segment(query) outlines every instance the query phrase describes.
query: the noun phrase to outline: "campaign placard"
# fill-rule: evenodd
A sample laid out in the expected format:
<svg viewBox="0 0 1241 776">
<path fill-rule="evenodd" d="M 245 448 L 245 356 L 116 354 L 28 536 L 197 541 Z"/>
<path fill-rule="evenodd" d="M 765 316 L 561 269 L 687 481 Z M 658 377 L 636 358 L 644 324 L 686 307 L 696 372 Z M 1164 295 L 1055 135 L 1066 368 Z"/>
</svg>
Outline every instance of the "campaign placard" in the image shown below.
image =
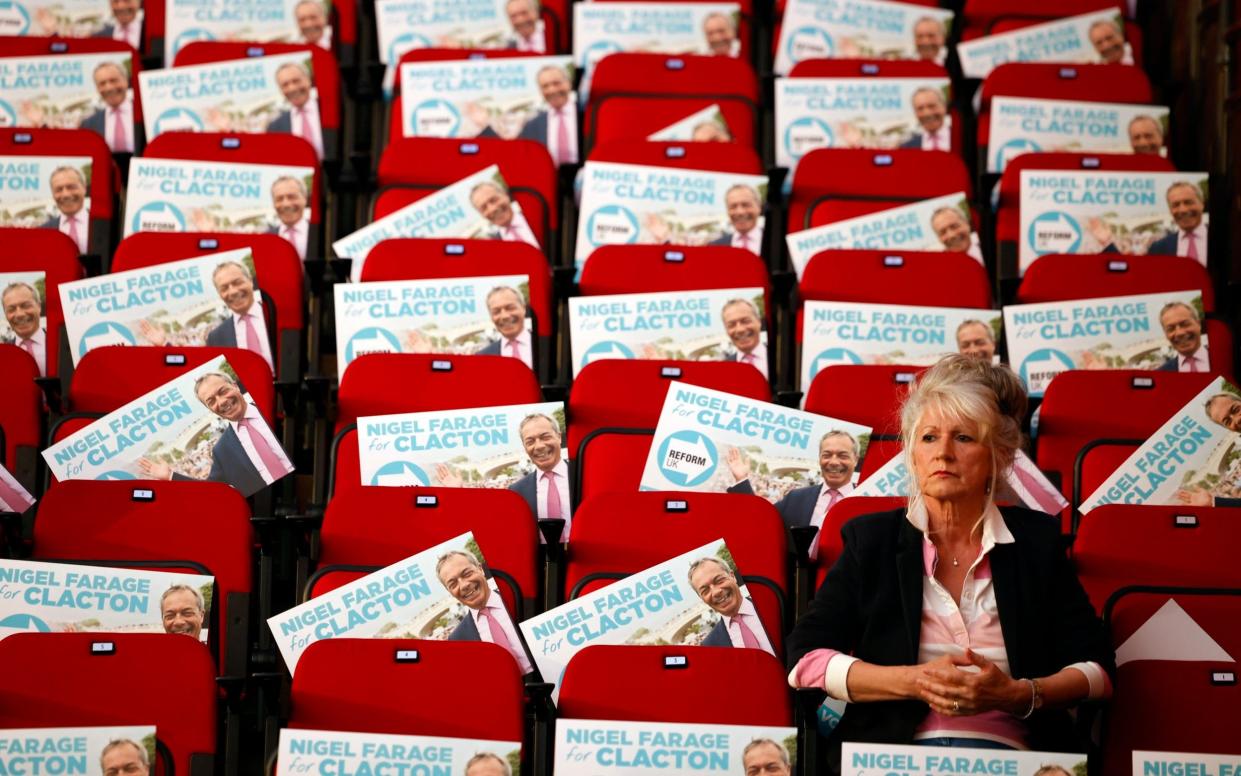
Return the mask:
<svg viewBox="0 0 1241 776">
<path fill-rule="evenodd" d="M 1232 505 L 1241 505 L 1241 391 L 1220 376 L 1175 413 L 1078 507 L 1082 515 L 1099 506 L 1115 503 L 1134 504 L 1212 506 L 1227 498 Z"/>
<path fill-rule="evenodd" d="M 0 321 L 0 344 L 11 344 L 21 347 L 24 340 L 32 338 L 41 353 L 46 347 L 46 291 L 45 272 L 0 272 L 0 307 L 4 314 Z M 44 335 L 43 342 L 38 342 L 40 332 Z"/>
<path fill-rule="evenodd" d="M 946 77 L 937 79 L 915 78 L 782 78 L 775 81 L 775 116 L 776 164 L 791 169 L 806 153 L 819 148 L 923 148 L 925 143 L 934 142 L 940 150 L 953 150 L 950 108 L 950 82 Z"/>
<path fill-rule="evenodd" d="M 400 68 L 403 109 L 402 130 L 405 137 L 447 137 L 458 138 L 487 137 L 532 139 L 546 144 L 546 129 L 538 137 L 533 123 L 540 114 L 545 123 L 548 109 L 540 84 L 554 80 L 566 87 L 570 107 L 577 105 L 571 89 L 574 69 L 570 56 L 550 56 L 407 63 Z"/>
<path fill-rule="evenodd" d="M 302 120 L 312 125 L 307 131 L 321 135 L 318 110 L 310 110 L 309 101 L 313 96 L 313 74 L 310 54 L 303 52 L 290 53 L 140 72 L 138 76 L 143 99 L 146 134 L 149 139 L 170 131 L 211 132 L 292 133 L 292 114 L 304 110 Z"/>
<path fill-rule="evenodd" d="M 506 11 L 506 0 L 374 0 L 380 62 L 394 66 L 406 51 L 423 48 L 508 48 L 510 43 L 516 44 L 514 31 Z M 530 2 L 534 20 L 539 20 L 538 3 Z M 542 28 L 541 21 L 532 21 L 537 27 Z"/>
<path fill-rule="evenodd" d="M 92 160 L 88 157 L 0 156 L 0 227 L 42 228 L 59 229 L 66 218 L 72 218 L 82 222 L 83 231 L 87 229 L 90 209 L 90 187 Z M 80 233 L 77 241 L 81 249 L 86 245 L 87 234 Z"/>
<path fill-rule="evenodd" d="M 337 353 L 341 374 L 356 357 L 368 353 L 438 353 L 462 355 L 494 350 L 499 355 L 502 333 L 497 326 L 508 332 L 515 326 L 530 332 L 531 322 L 527 315 L 519 321 L 510 320 L 507 310 L 499 309 L 493 318 L 488 300 L 506 290 L 528 307 L 528 276 L 522 275 L 407 281 L 373 282 L 349 284 L 339 283 L 334 286 Z"/>
<path fill-rule="evenodd" d="M 538 463 L 563 456 L 560 442 L 565 428 L 563 402 L 542 403 L 361 417 L 357 422 L 362 486 L 437 486 L 517 489 L 527 482 L 533 489 Z M 552 445 L 541 445 L 528 454 L 523 444 L 522 420 L 540 417 L 555 435 L 555 449 L 542 449 Z"/>
<path fill-rule="evenodd" d="M 497 165 L 492 165 L 381 218 L 334 242 L 333 249 L 337 257 L 352 259 L 352 280 L 359 281 L 363 264 L 371 249 L 382 240 L 400 237 L 446 237 L 470 239 L 492 239 L 521 242 L 540 247 L 518 203 L 513 200 Z"/>
<path fill-rule="evenodd" d="M 91 37 L 106 31 L 110 34 L 107 23 L 112 19 L 108 0 L 8 0 L 0 5 L 0 36 L 36 36 Z"/>
<path fill-rule="evenodd" d="M 722 538 L 615 582 L 519 623 L 542 678 L 559 688 L 565 667 L 577 651 L 594 644 L 651 644 L 683 646 L 696 645 L 730 647 L 735 645 L 729 632 L 734 619 L 743 623 L 759 649 L 775 654 L 729 550 Z M 705 600 L 696 590 L 706 587 Z"/>
<path fill-rule="evenodd" d="M 149 766 L 156 761 L 156 728 L 152 725 L 141 726 L 7 729 L 0 730 L 0 774 L 83 774 L 99 772 L 101 766 L 103 774 L 127 772 L 119 769 L 136 764 Z"/>
<path fill-rule="evenodd" d="M 505 647 L 514 657 L 524 675 L 533 669 L 476 540 L 467 532 L 305 602 L 267 620 L 290 675 L 310 643 L 339 637 L 476 641 L 488 641 Z M 487 638 L 480 637 L 480 629 L 485 629 Z"/>
<path fill-rule="evenodd" d="M 32 506 L 36 500 L 26 489 L 23 485 L 14 478 L 7 468 L 0 464 L 0 512 L 23 513 Z"/>
<path fill-rule="evenodd" d="M 244 3 L 229 3 L 222 0 L 166 0 L 165 42 L 164 61 L 170 68 L 176 55 L 184 46 L 196 41 L 240 41 L 308 43 L 327 50 L 331 49 L 332 27 L 327 23 L 330 16 L 330 0 L 248 0 Z"/>
<path fill-rule="evenodd" d="M 590 362 L 605 359 L 666 359 L 700 361 L 737 361 L 742 352 L 737 343 L 741 342 L 745 352 L 767 347 L 767 333 L 761 330 L 765 295 L 760 287 L 728 289 L 573 297 L 569 299 L 569 320 L 574 377 Z M 750 311 L 748 322 L 730 327 L 724 316 L 725 307 L 743 306 Z"/>
<path fill-rule="evenodd" d="M 558 719 L 555 724 L 556 741 L 553 768 L 553 776 L 605 776 L 612 774 L 631 776 L 650 773 L 707 774 L 796 773 L 797 732 L 795 728 L 733 725 L 710 725 L 683 723 Z"/>
<path fill-rule="evenodd" d="M 475 764 L 492 765 L 497 769 L 486 773 L 506 773 L 519 776 L 521 757 L 521 742 L 336 731 L 283 728 L 280 732 L 275 776 L 334 773 L 351 774 L 387 773 L 470 774 Z"/>
<path fill-rule="evenodd" d="M 656 141 L 707 142 L 732 142 L 733 135 L 720 106 L 715 103 L 685 117 L 647 136 L 647 140 Z"/>
<path fill-rule="evenodd" d="M 979 323 L 989 332 L 993 343 L 997 337 L 1001 321 L 1000 312 L 995 310 L 887 305 L 841 302 L 810 301 L 804 303 L 801 360 L 801 390 L 806 391 L 816 375 L 826 367 L 841 364 L 896 364 L 916 366 L 932 365 L 945 355 L 960 352 L 958 332 L 968 324 Z"/>
<path fill-rule="evenodd" d="M 866 426 L 674 381 L 669 386 L 639 485 L 644 490 L 752 493 L 777 503 L 790 490 L 820 482 L 819 445 L 825 433 L 844 430 L 857 444 L 859 469 L 872 430 Z"/>
<path fill-rule="evenodd" d="M 918 59 L 942 64 L 946 56 L 945 42 L 949 37 L 954 16 L 952 12 L 924 6 L 878 0 L 788 0 L 775 55 L 775 74 L 787 75 L 795 64 L 806 59 L 837 58 Z"/>
<path fill-rule="evenodd" d="M 1166 776 L 1177 773 L 1193 773 L 1199 776 L 1236 776 L 1239 768 L 1236 754 L 1220 754 L 1148 751 L 1134 750 L 1132 754 L 1132 776 Z"/>
<path fill-rule="evenodd" d="M 729 245 L 733 235 L 740 227 L 747 233 L 763 229 L 762 204 L 766 201 L 768 180 L 765 176 L 724 173 L 589 161 L 585 163 L 575 259 L 579 272 L 594 248 L 609 244 Z M 735 189 L 753 205 L 732 218 L 725 201 L 727 194 Z M 762 239 L 756 236 L 757 246 Z"/>
<path fill-rule="evenodd" d="M 292 463 L 225 358 L 221 356 L 181 375 L 45 449 L 42 455 L 56 480 L 81 479 L 127 480 L 142 479 L 210 480 L 227 483 L 248 497 L 293 471 Z"/>
<path fill-rule="evenodd" d="M 966 253 L 979 262 L 983 262 L 978 237 L 972 227 L 968 200 L 963 191 L 838 221 L 787 234 L 786 241 L 791 261 L 799 279 L 812 257 L 821 251 L 832 249 L 863 249 L 921 251 L 958 251 Z"/>
<path fill-rule="evenodd" d="M 1056 516 L 1070 505 L 1057 487 L 1051 483 L 1024 451 L 1018 450 L 1012 466 L 995 498 L 998 503 L 1013 503 Z M 904 455 L 899 452 L 859 484 L 847 497 L 881 497 L 908 496 L 910 492 L 910 478 Z"/>
<path fill-rule="evenodd" d="M 1209 353 L 1201 322 L 1203 318 L 1201 291 L 1186 291 L 1008 306 L 1003 309 L 1005 334 L 1009 360 L 1024 382 L 1031 397 L 1041 397 L 1055 375 L 1073 369 L 1144 369 L 1179 371 L 1178 352 L 1193 355 L 1202 352 L 1205 362 L 1200 371 L 1209 371 Z"/>
<path fill-rule="evenodd" d="M 649 2 L 574 3 L 573 42 L 573 57 L 578 66 L 588 71 L 606 55 L 619 52 L 639 52 L 736 56 L 741 52 L 737 31 L 740 9 L 738 3 Z"/>
<path fill-rule="evenodd" d="M 254 278 L 253 258 L 250 249 L 238 249 L 60 284 L 59 289 L 71 354 L 75 366 L 89 350 L 108 345 L 148 346 L 205 346 L 209 334 L 229 317 L 229 309 L 213 281 L 215 270 L 221 266 L 239 264 Z"/>
<path fill-rule="evenodd" d="M 923 747 L 908 745 L 876 744 L 862 744 L 845 741 L 843 745 L 841 759 L 841 768 L 854 776 L 884 776 L 896 770 L 911 776 L 947 776 L 967 771 L 973 773 L 1000 773 L 1024 776 L 1033 776 L 1045 766 L 1057 766 L 1067 774 L 1085 772 L 1086 754 L 956 747 Z"/>
<path fill-rule="evenodd" d="M 105 137 L 113 151 L 133 151 L 133 93 L 131 82 L 132 63 L 129 55 L 116 52 L 0 58 L 0 127 L 82 128 L 91 130 Z M 119 138 L 115 131 L 115 118 L 111 119 L 112 126 L 107 126 L 109 107 L 120 112 L 123 131 Z"/>
<path fill-rule="evenodd" d="M 214 582 L 213 576 L 19 560 L 0 560 L 0 638 L 23 632 L 161 632 L 190 635 L 197 640 L 205 640 Z M 179 611 L 182 602 L 189 611 Z"/>
<path fill-rule="evenodd" d="M 1123 16 L 1119 8 L 1092 12 L 957 43 L 956 50 L 964 76 L 973 79 L 985 79 L 997 66 L 1010 62 L 1113 63 L 1133 64 L 1132 52 L 1125 41 Z"/>
<path fill-rule="evenodd" d="M 1169 109 L 1163 106 L 1039 99 L 996 96 L 991 101 L 987 172 L 1001 174 L 1010 160 L 1023 153 L 1043 152 L 1149 153 L 1166 156 L 1165 139 L 1169 124 Z"/>
<path fill-rule="evenodd" d="M 307 194 L 312 190 L 314 169 L 307 167 L 187 161 L 183 160 L 134 158 L 130 164 L 123 224 L 125 236 L 144 231 L 207 231 L 277 233 L 287 224 L 305 222 L 310 218 L 309 197 L 303 196 L 301 208 L 277 210 L 274 193 L 288 186 Z"/>
<path fill-rule="evenodd" d="M 1207 265 L 1208 206 L 1208 174 L 1204 172 L 1102 172 L 1022 170 L 1020 178 L 1020 232 L 1018 256 L 1021 273 L 1038 257 L 1051 253 L 1063 254 L 1111 252 L 1139 255 L 1188 255 Z M 1183 233 L 1193 231 L 1192 242 Z"/>
</svg>

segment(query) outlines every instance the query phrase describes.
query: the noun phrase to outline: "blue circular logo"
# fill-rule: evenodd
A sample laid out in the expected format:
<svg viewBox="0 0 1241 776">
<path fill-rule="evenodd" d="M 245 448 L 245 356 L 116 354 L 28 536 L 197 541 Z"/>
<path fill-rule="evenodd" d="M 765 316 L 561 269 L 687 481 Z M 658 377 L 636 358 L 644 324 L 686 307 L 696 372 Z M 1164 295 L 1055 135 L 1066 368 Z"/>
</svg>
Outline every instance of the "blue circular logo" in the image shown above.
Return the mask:
<svg viewBox="0 0 1241 776">
<path fill-rule="evenodd" d="M 718 462 L 718 454 L 714 443 L 704 435 L 696 431 L 682 430 L 673 433 L 663 440 L 658 449 L 657 461 L 661 474 L 672 483 L 681 487 L 696 487 L 706 482 L 712 475 Z"/>
<path fill-rule="evenodd" d="M 1075 369 L 1075 365 L 1072 359 L 1060 350 L 1049 348 L 1043 348 L 1031 352 L 1023 361 L 1019 370 L 1019 375 L 1026 385 L 1032 395 L 1041 394 L 1053 378 L 1062 372 Z"/>
<path fill-rule="evenodd" d="M 182 232 L 186 230 L 186 218 L 177 207 L 171 203 L 162 201 L 148 203 L 136 211 L 131 222 L 131 232 L 152 231 L 159 231 Z"/>
<path fill-rule="evenodd" d="M 174 40 L 172 48 L 174 58 L 179 51 L 185 46 L 196 41 L 211 41 L 215 40 L 215 36 L 209 31 L 201 28 L 191 28 L 178 35 Z"/>
<path fill-rule="evenodd" d="M 1032 220 L 1027 235 L 1028 244 L 1038 256 L 1054 253 L 1076 253 L 1081 246 L 1083 233 L 1080 226 L 1074 217 L 1062 211 L 1049 211 L 1039 215 Z"/>
<path fill-rule="evenodd" d="M 1022 154 L 1038 152 L 1042 150 L 1038 144 L 1032 140 L 1021 138 L 1015 138 L 999 146 L 995 151 L 993 159 L 993 166 L 998 170 L 1004 169 L 1010 160 Z"/>
<path fill-rule="evenodd" d="M 181 107 L 174 107 L 163 111 L 156 119 L 154 125 L 154 133 L 157 135 L 172 131 L 184 131 L 203 132 L 205 124 L 195 111 Z"/>
<path fill-rule="evenodd" d="M 0 2 L 0 34 L 8 36 L 23 36 L 28 34 L 30 27 L 30 17 L 25 8 L 20 4 L 11 2 Z"/>
<path fill-rule="evenodd" d="M 634 244 L 638 239 L 640 231 L 637 218 L 632 211 L 621 205 L 613 204 L 598 208 L 589 217 L 587 225 L 588 232 L 587 237 L 593 247 L 608 244 Z"/>
<path fill-rule="evenodd" d="M 10 615 L 0 620 L 0 628 L 12 629 L 20 631 L 48 633 L 52 630 L 46 623 L 39 618 L 29 614 L 21 613 Z"/>
<path fill-rule="evenodd" d="M 602 40 L 594 43 L 585 49 L 583 52 L 581 61 L 584 67 L 589 68 L 608 55 L 614 53 L 622 52 L 623 48 L 617 42 L 606 40 Z"/>
<path fill-rule="evenodd" d="M 388 62 L 392 68 L 396 66 L 404 52 L 416 49 L 433 47 L 432 40 L 420 34 L 412 32 L 406 32 L 396 37 L 390 42 L 388 52 Z"/>
<path fill-rule="evenodd" d="M 136 345 L 136 339 L 128 329 L 120 324 L 109 321 L 103 321 L 90 326 L 83 334 L 79 342 L 79 358 L 91 350 L 110 345 Z"/>
<path fill-rule="evenodd" d="M 634 359 L 634 352 L 622 342 L 607 340 L 595 344 L 588 348 L 583 355 L 580 367 L 584 367 L 594 361 L 612 359 Z"/>
<path fill-rule="evenodd" d="M 18 123 L 17 114 L 9 102 L 0 99 L 0 126 L 5 128 L 16 127 Z"/>
<path fill-rule="evenodd" d="M 838 347 L 833 347 L 820 352 L 810 364 L 810 377 L 811 381 L 818 373 L 829 366 L 840 365 L 859 365 L 863 363 L 862 359 L 855 353 L 849 349 Z"/>
<path fill-rule="evenodd" d="M 402 348 L 396 336 L 388 330 L 380 327 L 367 327 L 354 334 L 347 343 L 345 357 L 347 362 L 351 362 L 360 356 L 369 353 L 393 352 L 398 353 L 402 352 Z"/>
<path fill-rule="evenodd" d="M 832 147 L 834 143 L 834 135 L 827 123 L 816 117 L 807 116 L 798 119 L 790 123 L 785 132 L 784 139 L 785 146 L 794 160 L 798 160 L 808 152 L 815 149 Z"/>
<path fill-rule="evenodd" d="M 416 464 L 406 461 L 393 461 L 384 465 L 377 470 L 370 483 L 374 486 L 429 486 L 430 482 L 425 472 Z"/>
<path fill-rule="evenodd" d="M 825 31 L 816 27 L 806 26 L 797 29 L 790 34 L 786 50 L 786 54 L 790 60 L 795 63 L 812 58 L 831 58 L 834 54 L 834 45 L 832 37 Z"/>
<path fill-rule="evenodd" d="M 111 471 L 103 472 L 95 477 L 96 480 L 136 480 L 137 478 L 134 474 L 121 470 L 109 470 Z"/>
<path fill-rule="evenodd" d="M 411 113 L 410 123 L 416 136 L 431 137 L 455 137 L 461 123 L 460 113 L 454 105 L 445 100 L 439 99 L 428 99 L 415 106 Z"/>
</svg>

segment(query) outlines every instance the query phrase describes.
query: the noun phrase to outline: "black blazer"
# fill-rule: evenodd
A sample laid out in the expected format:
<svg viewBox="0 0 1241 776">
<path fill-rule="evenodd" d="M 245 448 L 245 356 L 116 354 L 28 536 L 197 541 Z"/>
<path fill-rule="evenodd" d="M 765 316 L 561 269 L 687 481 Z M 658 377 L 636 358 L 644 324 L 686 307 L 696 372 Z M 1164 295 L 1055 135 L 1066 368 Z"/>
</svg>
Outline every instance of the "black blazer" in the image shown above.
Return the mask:
<svg viewBox="0 0 1241 776">
<path fill-rule="evenodd" d="M 878 665 L 910 665 L 918 663 L 924 569 L 921 532 L 907 520 L 903 509 L 857 517 L 843 526 L 844 549 L 818 592 L 808 613 L 797 623 L 787 643 L 790 666 L 816 648 L 832 648 Z M 1013 678 L 1046 677 L 1075 662 L 1094 661 L 1112 671 L 1113 654 L 1101 623 L 1062 549 L 1059 522 L 1043 513 L 1007 507 L 1000 510 L 1015 542 L 996 545 L 989 554 L 1001 627 Z M 930 708 L 918 700 L 850 704 L 830 742 L 829 761 L 838 770 L 841 741 L 908 744 Z M 1048 751 L 1085 751 L 1075 738 L 1067 712 L 1060 710 L 1038 711 L 1028 720 L 1030 749 Z"/>
<path fill-rule="evenodd" d="M 231 425 L 225 429 L 212 450 L 212 466 L 207 478 L 210 481 L 223 482 L 230 485 L 247 497 L 268 486 L 249 457 Z M 172 479 L 185 480 L 194 479 L 175 473 Z"/>
</svg>

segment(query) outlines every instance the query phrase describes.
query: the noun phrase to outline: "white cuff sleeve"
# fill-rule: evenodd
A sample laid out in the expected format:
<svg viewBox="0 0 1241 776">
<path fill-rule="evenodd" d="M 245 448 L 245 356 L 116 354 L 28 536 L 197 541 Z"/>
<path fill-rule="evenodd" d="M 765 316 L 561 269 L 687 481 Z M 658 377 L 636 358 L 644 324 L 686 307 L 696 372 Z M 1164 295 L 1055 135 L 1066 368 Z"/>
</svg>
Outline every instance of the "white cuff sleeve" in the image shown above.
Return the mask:
<svg viewBox="0 0 1241 776">
<path fill-rule="evenodd" d="M 1072 664 L 1066 668 L 1075 669 L 1085 675 L 1089 685 L 1089 692 L 1088 699 L 1100 699 L 1105 697 L 1108 681 L 1105 673 L 1100 665 L 1091 661 Z"/>
<path fill-rule="evenodd" d="M 841 654 L 836 654 L 829 661 L 825 673 L 825 682 L 824 686 L 827 694 L 833 698 L 847 702 L 852 701 L 847 688 L 847 676 L 852 665 L 858 661 L 857 657 Z"/>
</svg>

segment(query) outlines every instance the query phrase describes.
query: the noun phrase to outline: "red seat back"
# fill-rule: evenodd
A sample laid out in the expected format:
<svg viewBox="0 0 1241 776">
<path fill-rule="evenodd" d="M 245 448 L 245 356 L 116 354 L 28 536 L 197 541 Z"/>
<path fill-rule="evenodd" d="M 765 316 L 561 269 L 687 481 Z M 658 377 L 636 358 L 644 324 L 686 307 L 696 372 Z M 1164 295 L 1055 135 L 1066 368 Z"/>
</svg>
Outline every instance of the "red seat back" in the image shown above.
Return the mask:
<svg viewBox="0 0 1241 776">
<path fill-rule="evenodd" d="M 29 489 L 34 481 L 35 453 L 41 447 L 43 395 L 36 381 L 39 376 L 36 362 L 22 349 L 13 345 L 0 345 L 0 374 L 5 375 L 0 381 L 0 429 L 4 434 L 3 463 L 11 472 L 18 473 L 18 477 Z"/>
<path fill-rule="evenodd" d="M 700 143 L 673 141 L 611 140 L 599 144 L 592 148 L 587 161 L 606 162 L 745 174 L 762 174 L 763 168 L 760 158 L 753 148 L 733 143 Z"/>
<path fill-rule="evenodd" d="M 598 430 L 584 437 L 578 449 L 577 470 L 579 481 L 579 498 L 583 500 L 602 493 L 627 492 L 637 492 L 640 488 L 640 483 L 653 436 L 653 431 L 635 434 Z"/>
<path fill-rule="evenodd" d="M 40 229 L 0 228 L 0 242 L 6 249 L 0 257 L 0 272 L 43 272 L 45 276 L 44 311 L 46 317 L 48 350 L 46 361 L 47 373 L 51 377 L 59 374 L 58 352 L 64 319 L 59 290 L 59 284 L 81 279 L 85 274 L 78 257 L 78 250 L 72 239 L 56 230 Z"/>
<path fill-rule="evenodd" d="M 801 276 L 799 291 L 802 302 L 809 300 L 909 305 L 926 305 L 932 299 L 935 306 L 962 308 L 989 308 L 991 304 L 990 280 L 984 267 L 964 253 L 866 250 L 827 250 L 812 256 Z"/>
<path fill-rule="evenodd" d="M 874 435 L 900 435 L 899 411 L 912 381 L 926 368 L 896 365 L 835 365 L 825 368 L 816 375 L 806 395 L 805 411 L 870 426 Z"/>
<path fill-rule="evenodd" d="M 1196 261 L 1187 257 L 1152 255 L 1139 257 L 1109 254 L 1070 255 L 1048 254 L 1039 257 L 1027 268 L 1017 292 L 1017 302 L 1026 304 L 1187 290 L 1201 290 L 1204 310 L 1209 313 L 1215 309 L 1214 287 L 1206 268 Z"/>
<path fill-rule="evenodd" d="M 744 249 L 728 246 L 703 246 L 670 248 L 658 245 L 605 245 L 594 250 L 585 263 L 579 283 L 582 295 L 601 295 L 669 291 L 688 291 L 714 289 L 756 287 L 764 289 L 766 309 L 770 310 L 770 281 L 766 266 L 760 258 Z"/>
<path fill-rule="evenodd" d="M 841 535 L 841 530 L 845 524 L 856 517 L 905 507 L 908 499 L 903 496 L 879 497 L 851 496 L 840 501 L 830 509 L 824 520 L 818 535 L 818 549 L 815 562 L 816 568 L 815 590 L 821 587 L 829 571 L 843 551 L 843 541 Z"/>
<path fill-rule="evenodd" d="M 114 202 L 119 190 L 119 173 L 106 142 L 102 136 L 88 129 L 49 129 L 0 127 L 0 155 L 68 157 L 89 157 L 92 161 L 89 186 L 90 206 L 90 219 L 92 223 L 108 223 L 115 213 Z"/>
</svg>

